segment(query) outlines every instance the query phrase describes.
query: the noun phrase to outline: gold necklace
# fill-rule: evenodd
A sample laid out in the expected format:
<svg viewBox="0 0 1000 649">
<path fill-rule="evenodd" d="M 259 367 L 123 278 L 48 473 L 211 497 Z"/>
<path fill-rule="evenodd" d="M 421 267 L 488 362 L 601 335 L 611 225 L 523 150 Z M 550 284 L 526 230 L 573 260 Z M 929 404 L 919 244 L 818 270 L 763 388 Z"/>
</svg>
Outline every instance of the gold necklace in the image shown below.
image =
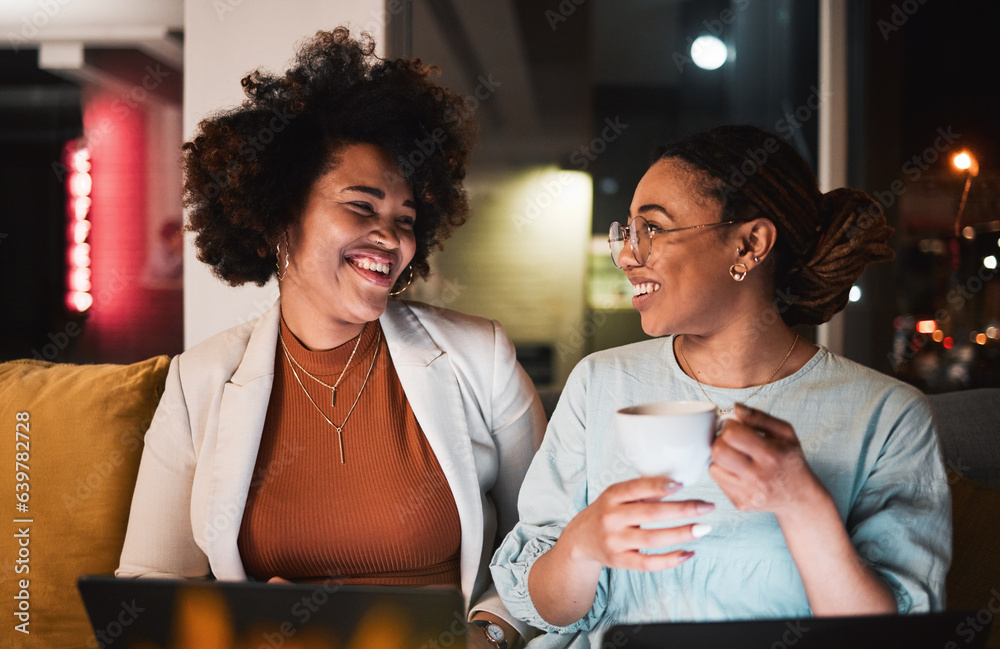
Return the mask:
<svg viewBox="0 0 1000 649">
<path fill-rule="evenodd" d="M 381 330 L 379 329 L 376 336 L 375 347 L 372 361 L 360 390 L 355 400 L 341 425 L 337 426 L 319 407 L 305 388 L 295 369 L 294 361 L 290 355 L 282 339 L 282 344 L 286 357 L 290 362 L 290 367 L 295 378 L 308 399 L 325 420 L 337 431 L 341 462 L 343 465 L 345 461 L 344 451 L 342 437 L 342 432 L 361 397 L 374 366 L 378 355 Z"/>
<path fill-rule="evenodd" d="M 294 365 L 304 372 L 308 376 L 325 387 L 331 389 L 331 407 L 334 407 L 336 402 L 336 390 L 350 365 L 358 349 L 363 332 L 366 325 L 364 325 L 357 338 L 357 341 L 347 362 L 336 382 L 331 386 L 309 372 L 292 357 L 284 341 L 282 336 L 278 336 L 286 355 Z"/>
<path fill-rule="evenodd" d="M 720 416 L 733 411 L 735 404 L 728 408 L 722 409 L 717 406 L 706 393 L 696 373 L 684 354 L 684 338 L 682 337 L 679 345 L 679 349 L 681 356 L 691 373 L 703 395 L 715 406 L 717 411 Z M 782 360 L 764 383 L 760 386 L 740 403 L 744 404 L 752 398 L 768 385 L 773 378 L 783 366 L 793 351 L 800 336 L 796 333 L 791 346 Z"/>
</svg>

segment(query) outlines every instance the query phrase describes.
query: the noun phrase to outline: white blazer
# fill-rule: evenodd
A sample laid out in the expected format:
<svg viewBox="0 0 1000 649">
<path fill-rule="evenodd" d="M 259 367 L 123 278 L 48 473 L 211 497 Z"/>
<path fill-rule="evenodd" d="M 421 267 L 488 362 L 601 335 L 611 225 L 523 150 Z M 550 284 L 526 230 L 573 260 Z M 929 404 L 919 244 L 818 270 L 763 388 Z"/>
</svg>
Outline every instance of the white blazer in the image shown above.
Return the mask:
<svg viewBox="0 0 1000 649">
<path fill-rule="evenodd" d="M 146 437 L 120 565 L 115 574 L 120 577 L 214 577 L 220 580 L 247 580 L 236 544 L 270 397 L 280 317 L 279 300 L 259 319 L 220 333 L 172 359 L 164 392 Z M 488 563 L 497 545 L 517 521 L 517 499 L 521 482 L 544 432 L 545 417 L 535 389 L 515 358 L 514 349 L 499 323 L 417 303 L 390 301 L 380 320 L 395 369 L 414 414 L 438 460 L 455 499 L 461 522 L 461 584 L 469 616 L 480 609 L 501 616 L 524 635 L 528 627 L 508 614 L 492 584 Z"/>
</svg>

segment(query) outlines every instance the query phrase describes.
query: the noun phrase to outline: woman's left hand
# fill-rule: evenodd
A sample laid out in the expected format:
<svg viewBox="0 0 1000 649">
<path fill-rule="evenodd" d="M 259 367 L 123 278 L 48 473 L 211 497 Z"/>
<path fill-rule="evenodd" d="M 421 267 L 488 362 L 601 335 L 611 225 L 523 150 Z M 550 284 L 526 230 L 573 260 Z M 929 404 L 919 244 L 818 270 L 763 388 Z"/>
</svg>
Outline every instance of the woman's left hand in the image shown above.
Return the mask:
<svg viewBox="0 0 1000 649">
<path fill-rule="evenodd" d="M 737 417 L 726 421 L 721 433 L 714 441 L 711 453 L 712 462 L 709 473 L 733 504 L 741 511 L 765 511 L 777 514 L 792 513 L 809 502 L 810 497 L 826 490 L 809 467 L 793 427 L 787 422 L 738 403 L 735 410 Z"/>
</svg>

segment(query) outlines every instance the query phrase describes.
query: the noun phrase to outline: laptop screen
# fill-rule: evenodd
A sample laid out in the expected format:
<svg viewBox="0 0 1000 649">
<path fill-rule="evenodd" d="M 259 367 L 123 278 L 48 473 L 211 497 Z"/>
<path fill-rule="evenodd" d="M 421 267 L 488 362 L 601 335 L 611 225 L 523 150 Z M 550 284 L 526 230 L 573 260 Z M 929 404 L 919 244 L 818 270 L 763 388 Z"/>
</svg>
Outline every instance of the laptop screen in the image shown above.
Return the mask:
<svg viewBox="0 0 1000 649">
<path fill-rule="evenodd" d="M 333 649 L 375 647 L 390 649 L 423 649 L 434 647 L 466 647 L 466 627 L 462 594 L 454 589 L 397 588 L 369 586 L 315 585 L 145 579 L 118 579 L 102 576 L 82 577 L 77 584 L 99 645 L 106 648 L 139 649 L 246 649 L 304 647 L 311 649 Z"/>
<path fill-rule="evenodd" d="M 602 646 L 635 649 L 769 649 L 794 647 L 798 649 L 884 649 L 897 647 L 911 649 L 981 649 L 986 646 L 990 624 L 983 625 L 977 618 L 975 611 L 950 611 L 923 615 L 886 615 L 855 617 L 835 617 L 714 622 L 686 622 L 613 626 L 604 634 Z"/>
</svg>

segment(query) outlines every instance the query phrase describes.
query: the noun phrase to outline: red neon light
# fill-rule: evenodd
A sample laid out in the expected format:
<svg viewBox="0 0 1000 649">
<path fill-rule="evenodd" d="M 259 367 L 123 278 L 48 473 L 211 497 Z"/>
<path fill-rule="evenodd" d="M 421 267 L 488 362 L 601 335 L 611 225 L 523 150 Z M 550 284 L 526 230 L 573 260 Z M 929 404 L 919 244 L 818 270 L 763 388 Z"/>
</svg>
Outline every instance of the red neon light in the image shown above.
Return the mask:
<svg viewBox="0 0 1000 649">
<path fill-rule="evenodd" d="M 84 312 L 92 306 L 93 302 L 93 298 L 89 293 L 80 291 L 75 291 L 67 294 L 67 306 L 80 312 Z"/>
<path fill-rule="evenodd" d="M 87 218 L 92 202 L 89 196 L 82 196 L 76 198 L 73 202 L 73 215 L 76 220 L 83 220 Z"/>
<path fill-rule="evenodd" d="M 66 304 L 69 309 L 83 313 L 93 305 L 93 298 L 91 294 L 90 267 L 91 263 L 90 246 L 87 240 L 92 226 L 88 218 L 91 203 L 90 194 L 93 188 L 93 183 L 89 172 L 91 168 L 89 152 L 82 140 L 78 139 L 67 144 L 64 156 L 66 167 L 71 171 L 67 180 L 67 190 L 71 198 L 67 206 L 67 217 L 69 222 L 67 258 L 68 262 Z"/>
<path fill-rule="evenodd" d="M 89 234 L 91 227 L 90 223 L 87 219 L 75 221 L 72 226 L 72 234 L 71 239 L 73 243 L 79 244 L 83 244 Z"/>
<path fill-rule="evenodd" d="M 70 289 L 74 292 L 89 292 L 92 287 L 90 279 L 90 272 L 89 268 L 76 268 L 70 275 Z"/>
<path fill-rule="evenodd" d="M 92 180 L 90 174 L 85 172 L 76 172 L 70 175 L 69 184 L 70 194 L 75 197 L 82 197 L 90 195 L 92 187 Z"/>
</svg>

